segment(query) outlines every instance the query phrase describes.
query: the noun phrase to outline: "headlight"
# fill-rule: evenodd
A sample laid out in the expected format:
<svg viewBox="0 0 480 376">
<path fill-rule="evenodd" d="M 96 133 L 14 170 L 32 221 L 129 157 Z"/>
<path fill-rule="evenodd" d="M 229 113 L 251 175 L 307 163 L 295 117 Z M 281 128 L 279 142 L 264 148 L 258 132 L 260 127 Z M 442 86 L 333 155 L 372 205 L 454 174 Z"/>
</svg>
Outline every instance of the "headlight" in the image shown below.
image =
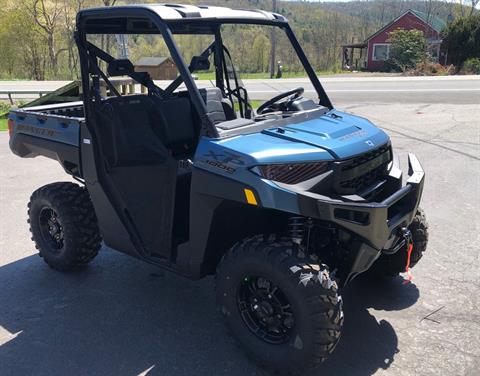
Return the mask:
<svg viewBox="0 0 480 376">
<path fill-rule="evenodd" d="M 310 163 L 286 164 L 273 164 L 256 166 L 250 170 L 266 179 L 287 184 L 296 184 L 308 180 L 324 173 L 329 170 L 329 162 L 312 162 Z"/>
</svg>

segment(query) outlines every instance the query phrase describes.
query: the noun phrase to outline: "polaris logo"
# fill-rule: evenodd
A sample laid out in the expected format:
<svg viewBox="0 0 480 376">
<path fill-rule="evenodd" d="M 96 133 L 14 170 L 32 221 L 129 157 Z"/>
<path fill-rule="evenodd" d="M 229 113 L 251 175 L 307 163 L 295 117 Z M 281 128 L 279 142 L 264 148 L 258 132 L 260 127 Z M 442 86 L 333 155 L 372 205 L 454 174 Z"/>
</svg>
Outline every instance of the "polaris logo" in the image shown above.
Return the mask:
<svg viewBox="0 0 480 376">
<path fill-rule="evenodd" d="M 373 147 L 376 145 L 370 140 L 368 140 L 364 142 L 366 143 L 366 144 L 371 147 Z"/>
<path fill-rule="evenodd" d="M 23 132 L 30 133 L 35 135 L 42 136 L 53 137 L 60 134 L 61 133 L 54 130 L 46 128 L 42 128 L 28 125 L 24 124 L 18 124 L 17 126 L 17 130 L 21 132 Z"/>
</svg>

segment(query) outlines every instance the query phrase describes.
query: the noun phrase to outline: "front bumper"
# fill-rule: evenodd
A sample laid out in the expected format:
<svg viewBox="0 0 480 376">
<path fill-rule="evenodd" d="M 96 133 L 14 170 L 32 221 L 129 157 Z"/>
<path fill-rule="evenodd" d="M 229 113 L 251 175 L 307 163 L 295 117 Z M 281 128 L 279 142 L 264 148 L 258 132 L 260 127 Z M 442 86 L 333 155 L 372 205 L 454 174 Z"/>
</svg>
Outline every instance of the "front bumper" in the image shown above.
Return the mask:
<svg viewBox="0 0 480 376">
<path fill-rule="evenodd" d="M 394 161 L 388 177 L 385 189 L 390 194 L 380 202 L 361 202 L 345 201 L 324 196 L 308 194 L 300 195 L 299 202 L 301 211 L 311 217 L 335 223 L 356 235 L 366 245 L 378 251 L 391 248 L 396 239 L 400 229 L 407 226 L 412 222 L 421 199 L 424 182 L 424 171 L 415 154 L 409 154 L 408 158 L 409 170 L 409 177 L 406 184 L 402 187 L 402 173 Z"/>
<path fill-rule="evenodd" d="M 397 245 L 402 233 L 401 229 L 410 225 L 417 211 L 422 195 L 425 173 L 415 154 L 409 154 L 408 158 L 409 170 L 407 183 L 402 187 L 402 173 L 398 165 L 398 161 L 394 159 L 384 189 L 387 192 L 380 202 L 353 202 L 349 200 L 335 199 L 306 192 L 299 194 L 299 202 L 301 213 L 306 216 L 312 217 L 336 224 L 354 235 L 354 240 L 351 245 L 352 264 L 348 267 L 348 271 L 343 277 L 341 282 L 343 286 L 359 274 L 369 269 L 383 252 L 391 254 L 398 249 Z"/>
</svg>

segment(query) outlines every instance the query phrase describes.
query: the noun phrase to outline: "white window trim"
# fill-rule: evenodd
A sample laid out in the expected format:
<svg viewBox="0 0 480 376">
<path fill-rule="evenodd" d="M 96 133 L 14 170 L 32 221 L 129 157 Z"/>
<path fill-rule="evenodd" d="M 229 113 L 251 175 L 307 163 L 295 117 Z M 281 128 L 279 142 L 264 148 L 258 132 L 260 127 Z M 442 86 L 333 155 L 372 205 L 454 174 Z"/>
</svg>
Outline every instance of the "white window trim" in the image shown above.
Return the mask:
<svg viewBox="0 0 480 376">
<path fill-rule="evenodd" d="M 372 49 L 372 61 L 385 61 L 389 59 L 390 48 L 390 44 L 388 43 L 374 43 Z M 378 46 L 387 46 L 387 55 L 386 59 L 382 60 L 383 59 L 377 59 L 375 56 L 375 47 Z"/>
</svg>

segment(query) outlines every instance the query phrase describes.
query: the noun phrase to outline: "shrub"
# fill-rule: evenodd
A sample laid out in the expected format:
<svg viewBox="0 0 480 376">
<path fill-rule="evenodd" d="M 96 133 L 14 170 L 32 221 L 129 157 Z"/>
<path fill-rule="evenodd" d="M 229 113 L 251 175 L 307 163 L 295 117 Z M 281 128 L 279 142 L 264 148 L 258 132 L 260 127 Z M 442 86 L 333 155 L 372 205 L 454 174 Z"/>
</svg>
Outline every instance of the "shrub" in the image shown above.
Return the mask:
<svg viewBox="0 0 480 376">
<path fill-rule="evenodd" d="M 460 73 L 465 74 L 480 74 L 480 58 L 469 58 L 464 62 L 462 67 Z"/>
<path fill-rule="evenodd" d="M 6 117 L 11 108 L 11 106 L 6 102 L 0 101 L 0 118 Z"/>
<path fill-rule="evenodd" d="M 381 71 L 393 73 L 398 73 L 402 72 L 401 68 L 391 59 L 389 59 L 385 61 L 382 68 L 381 67 Z"/>
<path fill-rule="evenodd" d="M 453 65 L 445 66 L 435 62 L 428 61 L 424 61 L 416 65 L 418 66 L 410 70 L 406 73 L 409 75 L 422 76 L 441 76 L 450 75 L 455 73 L 455 68 Z"/>
<path fill-rule="evenodd" d="M 388 41 L 390 44 L 390 60 L 404 72 L 415 67 L 427 58 L 427 42 L 422 32 L 414 29 L 410 30 L 398 29 L 388 34 L 390 35 Z"/>
<path fill-rule="evenodd" d="M 444 40 L 444 45 L 448 52 L 449 59 L 455 66 L 462 66 L 465 61 L 471 58 L 480 58 L 480 12 L 467 17 L 459 18 L 450 23 L 442 33 Z"/>
</svg>

